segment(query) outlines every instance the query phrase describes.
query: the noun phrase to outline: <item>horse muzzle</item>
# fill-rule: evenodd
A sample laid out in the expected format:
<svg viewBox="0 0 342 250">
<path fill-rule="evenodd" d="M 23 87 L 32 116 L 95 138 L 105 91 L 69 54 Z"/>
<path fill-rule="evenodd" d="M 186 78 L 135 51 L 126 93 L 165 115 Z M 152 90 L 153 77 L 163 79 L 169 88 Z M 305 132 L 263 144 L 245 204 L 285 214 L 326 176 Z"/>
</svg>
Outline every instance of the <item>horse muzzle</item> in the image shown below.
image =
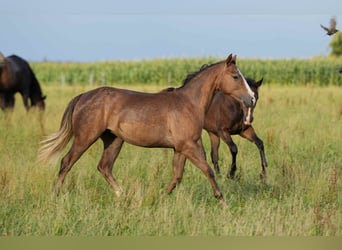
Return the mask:
<svg viewBox="0 0 342 250">
<path fill-rule="evenodd" d="M 242 98 L 242 102 L 245 107 L 243 110 L 244 110 L 244 118 L 243 123 L 246 125 L 251 125 L 251 124 L 253 120 L 253 110 L 256 104 L 256 100 L 254 96 L 254 95 L 252 96 L 245 96 L 245 98 Z"/>
<path fill-rule="evenodd" d="M 242 96 L 242 101 L 243 105 L 247 107 L 248 108 L 253 108 L 255 106 L 256 102 L 256 100 L 254 96 L 244 96 L 243 98 Z"/>
</svg>

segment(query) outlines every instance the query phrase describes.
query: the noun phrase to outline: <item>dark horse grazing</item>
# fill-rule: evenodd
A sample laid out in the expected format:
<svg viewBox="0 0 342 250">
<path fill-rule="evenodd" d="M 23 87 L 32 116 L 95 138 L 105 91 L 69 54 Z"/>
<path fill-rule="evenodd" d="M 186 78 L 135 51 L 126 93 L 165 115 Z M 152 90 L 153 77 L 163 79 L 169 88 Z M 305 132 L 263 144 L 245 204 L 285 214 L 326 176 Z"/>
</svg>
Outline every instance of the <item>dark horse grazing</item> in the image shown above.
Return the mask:
<svg viewBox="0 0 342 250">
<path fill-rule="evenodd" d="M 220 142 L 220 138 L 222 138 L 229 148 L 232 156 L 232 160 L 230 172 L 227 173 L 227 177 L 234 178 L 236 169 L 236 158 L 238 151 L 236 144 L 233 141 L 231 135 L 239 135 L 248 140 L 255 143 L 259 150 L 261 159 L 262 171 L 260 175 L 262 179 L 266 178 L 266 171 L 267 163 L 265 155 L 263 142 L 256 134 L 254 129 L 251 124 L 253 116 L 254 107 L 247 109 L 240 104 L 242 103 L 229 95 L 223 94 L 222 92 L 218 92 L 214 97 L 212 102 L 205 117 L 204 129 L 208 132 L 211 144 L 211 157 L 214 168 L 217 173 L 220 173 L 220 169 L 218 163 L 218 150 Z M 252 79 L 246 78 L 249 85 L 253 91 L 257 102 L 258 98 L 258 88 L 261 86 L 263 79 L 257 82 Z"/>
<path fill-rule="evenodd" d="M 42 92 L 38 81 L 28 63 L 23 59 L 15 55 L 10 56 L 5 58 L 0 54 L 0 107 L 2 110 L 9 109 L 13 109 L 15 102 L 14 94 L 18 92 L 22 95 L 25 108 L 29 110 L 30 107 L 37 107 L 42 110 L 44 110 L 45 106 L 44 100 L 46 97 L 42 95 Z"/>
<path fill-rule="evenodd" d="M 236 65 L 236 57 L 230 54 L 226 60 L 219 62 L 199 71 L 193 78 L 178 89 L 172 92 L 146 93 L 108 87 L 102 87 L 83 93 L 71 100 L 64 113 L 59 131 L 51 135 L 43 142 L 38 156 L 41 160 L 46 161 L 57 155 L 68 143 L 74 137 L 73 143 L 70 150 L 61 160 L 61 165 L 55 189 L 58 194 L 66 175 L 80 157 L 98 138 L 102 138 L 104 149 L 103 154 L 97 168 L 107 181 L 114 189 L 118 196 L 121 190 L 112 173 L 113 165 L 119 153 L 124 141 L 134 145 L 151 148 L 155 147 L 168 148 L 173 148 L 174 152 L 173 163 L 173 179 L 166 192 L 170 193 L 182 179 L 186 157 L 206 175 L 213 189 L 215 197 L 222 201 L 223 197 L 214 177 L 214 173 L 206 161 L 204 152 L 201 143 L 201 134 L 204 122 L 205 114 L 213 98 L 215 91 L 220 90 L 225 93 L 233 95 L 240 100 L 248 107 L 252 107 L 255 102 L 254 94 Z"/>
</svg>

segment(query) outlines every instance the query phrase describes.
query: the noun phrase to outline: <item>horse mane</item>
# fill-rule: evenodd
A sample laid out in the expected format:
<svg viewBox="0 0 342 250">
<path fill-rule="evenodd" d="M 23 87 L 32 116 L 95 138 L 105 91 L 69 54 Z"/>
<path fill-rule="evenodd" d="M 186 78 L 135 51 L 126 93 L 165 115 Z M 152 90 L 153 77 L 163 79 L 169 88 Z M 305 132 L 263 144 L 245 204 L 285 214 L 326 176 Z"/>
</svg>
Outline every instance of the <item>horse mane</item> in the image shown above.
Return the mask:
<svg viewBox="0 0 342 250">
<path fill-rule="evenodd" d="M 31 100 L 31 102 L 35 102 L 40 101 L 45 99 L 45 97 L 43 95 L 41 87 L 38 80 L 35 75 L 35 74 L 32 69 L 28 62 L 22 58 L 16 55 L 12 55 L 8 57 L 15 59 L 16 63 L 21 65 L 27 69 L 29 75 L 26 77 L 29 77 L 31 81 L 30 82 L 30 94 L 29 96 Z"/>
<path fill-rule="evenodd" d="M 185 86 L 188 83 L 199 74 L 204 71 L 211 67 L 216 65 L 220 63 L 222 63 L 220 62 L 222 61 L 211 64 L 206 64 L 202 65 L 200 69 L 199 70 L 188 74 L 184 80 L 183 81 L 183 85 L 181 87 Z"/>
<path fill-rule="evenodd" d="M 189 73 L 183 81 L 181 86 L 176 88 L 174 87 L 170 87 L 166 89 L 162 90 L 162 92 L 171 92 L 175 90 L 180 89 L 183 87 L 193 79 L 199 74 L 204 71 L 222 62 L 221 60 L 220 62 L 218 62 L 210 64 L 206 64 L 202 65 L 200 69 L 197 71 Z"/>
<path fill-rule="evenodd" d="M 195 72 L 189 73 L 183 81 L 181 86 L 177 88 L 175 87 L 169 87 L 161 91 L 162 92 L 170 92 L 174 91 L 183 87 L 199 74 L 207 69 L 220 63 L 222 62 L 215 62 L 217 63 L 209 64 L 203 64 L 199 70 Z M 258 88 L 259 86 L 256 81 L 252 78 L 246 77 L 245 79 L 250 87 Z M 342 71 L 342 68 L 341 69 Z"/>
<path fill-rule="evenodd" d="M 45 99 L 45 95 L 44 97 L 39 83 L 39 82 L 31 68 L 30 67 L 28 68 L 31 76 L 31 83 L 30 87 L 31 97 L 30 95 L 32 102 L 32 99 L 37 99 L 33 101 L 38 101 L 43 100 Z"/>
<path fill-rule="evenodd" d="M 259 86 L 256 85 L 256 81 L 255 80 L 251 78 L 245 77 L 245 79 L 250 87 L 254 87 L 256 88 Z"/>
</svg>

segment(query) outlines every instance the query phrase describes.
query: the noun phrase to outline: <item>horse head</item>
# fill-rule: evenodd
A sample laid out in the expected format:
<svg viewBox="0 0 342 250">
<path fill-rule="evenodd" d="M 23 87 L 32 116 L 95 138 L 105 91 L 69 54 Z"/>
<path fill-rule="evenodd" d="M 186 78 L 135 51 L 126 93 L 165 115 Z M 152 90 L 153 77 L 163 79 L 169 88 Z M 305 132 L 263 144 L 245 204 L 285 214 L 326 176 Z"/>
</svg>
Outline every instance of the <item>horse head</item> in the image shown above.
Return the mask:
<svg viewBox="0 0 342 250">
<path fill-rule="evenodd" d="M 35 100 L 31 100 L 32 105 L 30 106 L 35 107 L 36 107 L 40 109 L 41 110 L 45 110 L 45 101 L 44 101 L 46 98 L 46 96 L 41 96 L 38 98 L 33 99 Z"/>
<path fill-rule="evenodd" d="M 221 77 L 218 78 L 218 90 L 222 91 L 225 94 L 229 94 L 240 101 L 244 106 L 249 107 L 253 107 L 255 104 L 255 98 L 254 94 L 243 75 L 239 69 L 236 65 L 236 55 L 230 54 L 225 61 L 224 65 L 224 69 L 222 73 Z"/>
</svg>

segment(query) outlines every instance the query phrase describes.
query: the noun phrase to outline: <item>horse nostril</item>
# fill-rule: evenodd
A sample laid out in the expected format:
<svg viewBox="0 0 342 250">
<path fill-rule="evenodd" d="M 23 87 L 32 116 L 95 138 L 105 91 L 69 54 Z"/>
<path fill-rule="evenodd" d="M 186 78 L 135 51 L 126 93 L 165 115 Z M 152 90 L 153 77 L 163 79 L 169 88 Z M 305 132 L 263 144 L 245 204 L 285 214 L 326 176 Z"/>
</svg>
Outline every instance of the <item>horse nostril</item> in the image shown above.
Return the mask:
<svg viewBox="0 0 342 250">
<path fill-rule="evenodd" d="M 255 106 L 256 102 L 256 101 L 255 97 L 248 96 L 248 97 L 246 96 L 242 98 L 241 99 L 242 103 L 247 107 L 249 108 L 253 108 Z"/>
<path fill-rule="evenodd" d="M 251 108 L 254 107 L 255 101 L 254 97 L 253 99 L 252 97 L 251 100 L 250 98 L 248 102 L 245 103 L 247 104 L 249 105 L 245 105 Z"/>
</svg>

